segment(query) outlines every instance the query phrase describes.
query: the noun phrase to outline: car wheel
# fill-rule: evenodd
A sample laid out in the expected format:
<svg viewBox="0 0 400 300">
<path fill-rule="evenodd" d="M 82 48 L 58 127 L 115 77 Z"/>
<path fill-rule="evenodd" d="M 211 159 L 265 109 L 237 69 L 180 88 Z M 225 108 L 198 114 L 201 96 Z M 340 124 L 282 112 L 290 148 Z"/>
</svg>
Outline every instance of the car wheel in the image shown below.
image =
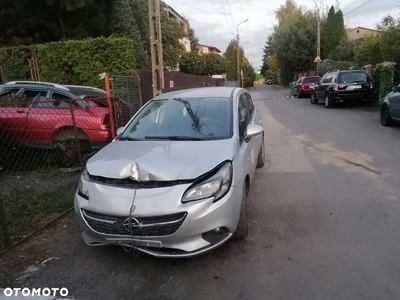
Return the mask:
<svg viewBox="0 0 400 300">
<path fill-rule="evenodd" d="M 262 168 L 264 166 L 265 162 L 265 151 L 264 140 L 264 136 L 262 139 L 262 142 L 258 157 L 256 168 Z"/>
<path fill-rule="evenodd" d="M 332 108 L 333 106 L 333 104 L 330 96 L 328 95 L 330 94 L 326 94 L 325 97 L 324 103 L 326 108 Z"/>
<path fill-rule="evenodd" d="M 245 182 L 243 185 L 243 189 L 242 200 L 240 216 L 238 225 L 235 232 L 233 236 L 233 238 L 238 239 L 244 239 L 247 237 L 248 233 L 247 212 L 246 204 L 247 192 L 247 185 Z"/>
<path fill-rule="evenodd" d="M 300 91 L 298 91 L 297 96 L 297 98 L 301 98 L 302 96 Z"/>
<path fill-rule="evenodd" d="M 310 102 L 313 104 L 318 104 L 319 101 L 318 100 L 316 97 L 316 96 L 315 92 L 312 92 L 310 98 Z"/>
<path fill-rule="evenodd" d="M 389 126 L 393 125 L 393 119 L 391 117 L 390 112 L 387 106 L 388 105 L 383 105 L 381 109 L 380 118 L 381 124 L 384 126 Z"/>
</svg>

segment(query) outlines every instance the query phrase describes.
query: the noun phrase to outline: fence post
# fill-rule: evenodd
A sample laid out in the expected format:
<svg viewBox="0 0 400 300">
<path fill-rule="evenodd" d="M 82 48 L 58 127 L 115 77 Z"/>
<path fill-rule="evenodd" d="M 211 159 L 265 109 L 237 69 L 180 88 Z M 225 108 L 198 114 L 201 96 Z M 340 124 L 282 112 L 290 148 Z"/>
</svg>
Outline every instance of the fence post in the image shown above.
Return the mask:
<svg viewBox="0 0 400 300">
<path fill-rule="evenodd" d="M 109 78 L 109 76 L 106 72 L 104 76 L 106 94 L 107 96 L 107 102 L 110 119 L 111 137 L 113 140 L 115 137 L 116 132 L 115 125 L 113 111 L 111 96 Z"/>
<path fill-rule="evenodd" d="M 76 125 L 73 108 L 72 103 L 72 101 L 69 101 L 69 105 L 71 114 L 72 122 L 74 130 L 76 142 L 77 142 L 78 153 L 78 157 L 80 162 L 81 168 L 83 168 L 85 167 L 83 163 L 82 151 L 81 146 L 78 135 L 78 131 Z"/>
<path fill-rule="evenodd" d="M 2 197 L 1 190 L 0 193 L 0 225 L 2 229 L 3 236 L 5 244 L 5 247 L 8 248 L 12 246 L 12 242 L 9 233 L 8 228 L 5 211 L 4 204 Z"/>
</svg>

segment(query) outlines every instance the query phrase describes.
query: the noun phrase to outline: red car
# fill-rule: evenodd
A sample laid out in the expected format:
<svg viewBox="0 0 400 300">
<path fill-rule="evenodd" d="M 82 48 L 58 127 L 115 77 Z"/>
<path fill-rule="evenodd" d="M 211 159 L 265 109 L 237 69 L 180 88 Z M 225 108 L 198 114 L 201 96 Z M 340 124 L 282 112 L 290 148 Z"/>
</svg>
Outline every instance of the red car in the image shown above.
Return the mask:
<svg viewBox="0 0 400 300">
<path fill-rule="evenodd" d="M 309 96 L 311 95 L 312 87 L 313 86 L 318 82 L 319 82 L 320 78 L 319 76 L 302 76 L 296 83 L 294 87 L 292 92 L 293 96 L 297 96 L 297 98 L 300 98 L 304 96 Z"/>
<path fill-rule="evenodd" d="M 103 147 L 111 141 L 109 110 L 105 99 L 105 95 L 98 90 L 84 87 L 71 87 L 50 83 L 28 82 L 10 82 L 0 87 L 0 137 L 2 141 L 35 148 L 48 149 L 60 148 L 68 158 L 77 157 L 79 144 L 83 150 L 90 152 Z M 76 136 L 80 142 L 78 145 Z M 103 99 L 98 99 L 101 95 Z"/>
</svg>

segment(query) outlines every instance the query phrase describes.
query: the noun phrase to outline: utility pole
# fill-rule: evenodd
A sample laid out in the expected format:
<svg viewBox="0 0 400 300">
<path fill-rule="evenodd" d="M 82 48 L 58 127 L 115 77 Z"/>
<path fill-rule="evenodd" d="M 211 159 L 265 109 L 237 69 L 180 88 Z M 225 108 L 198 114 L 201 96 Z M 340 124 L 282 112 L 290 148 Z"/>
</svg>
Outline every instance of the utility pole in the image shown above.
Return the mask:
<svg viewBox="0 0 400 300">
<path fill-rule="evenodd" d="M 153 97 L 161 94 L 164 87 L 164 72 L 163 57 L 162 46 L 161 27 L 161 23 L 160 0 L 148 0 L 149 16 L 150 38 L 151 55 L 152 73 L 152 77 Z"/>
<path fill-rule="evenodd" d="M 239 32 L 239 25 L 240 25 L 245 22 L 249 20 L 247 19 L 237 25 L 237 54 L 236 52 L 237 58 L 237 85 L 240 86 L 241 86 L 240 69 L 240 55 Z"/>
<path fill-rule="evenodd" d="M 317 33 L 317 58 L 319 58 L 316 63 L 317 63 L 317 75 L 319 74 L 320 60 L 320 19 L 318 16 Z"/>
<path fill-rule="evenodd" d="M 241 88 L 240 79 L 240 55 L 239 38 L 239 34 L 237 30 L 237 44 L 236 48 L 237 64 L 237 84 L 238 88 L 240 86 Z"/>
</svg>

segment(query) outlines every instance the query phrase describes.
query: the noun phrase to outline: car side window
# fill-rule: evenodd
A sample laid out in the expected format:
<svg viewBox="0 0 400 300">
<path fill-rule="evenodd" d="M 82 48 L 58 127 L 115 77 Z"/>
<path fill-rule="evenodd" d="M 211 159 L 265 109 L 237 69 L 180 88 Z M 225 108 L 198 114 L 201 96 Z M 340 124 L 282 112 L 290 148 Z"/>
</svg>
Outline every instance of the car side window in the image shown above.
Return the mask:
<svg viewBox="0 0 400 300">
<path fill-rule="evenodd" d="M 245 95 L 247 99 L 247 103 L 249 114 L 249 123 L 250 123 L 254 115 L 255 110 L 253 101 L 252 100 L 250 94 L 246 93 L 245 94 Z"/>
<path fill-rule="evenodd" d="M 330 83 L 331 81 L 332 75 L 331 74 L 327 74 L 324 81 L 322 82 L 325 83 Z"/>
<path fill-rule="evenodd" d="M 324 76 L 320 79 L 320 83 L 324 83 L 328 75 L 329 74 L 327 74 L 323 75 Z"/>
<path fill-rule="evenodd" d="M 69 102 L 70 98 L 67 96 L 61 94 L 55 93 L 53 93 L 51 97 L 52 103 L 53 108 L 69 108 Z"/>
<path fill-rule="evenodd" d="M 239 97 L 238 105 L 238 109 L 239 135 L 240 142 L 241 144 L 245 137 L 245 133 L 250 120 L 250 117 L 247 102 L 248 104 L 247 98 L 243 92 Z"/>
</svg>

